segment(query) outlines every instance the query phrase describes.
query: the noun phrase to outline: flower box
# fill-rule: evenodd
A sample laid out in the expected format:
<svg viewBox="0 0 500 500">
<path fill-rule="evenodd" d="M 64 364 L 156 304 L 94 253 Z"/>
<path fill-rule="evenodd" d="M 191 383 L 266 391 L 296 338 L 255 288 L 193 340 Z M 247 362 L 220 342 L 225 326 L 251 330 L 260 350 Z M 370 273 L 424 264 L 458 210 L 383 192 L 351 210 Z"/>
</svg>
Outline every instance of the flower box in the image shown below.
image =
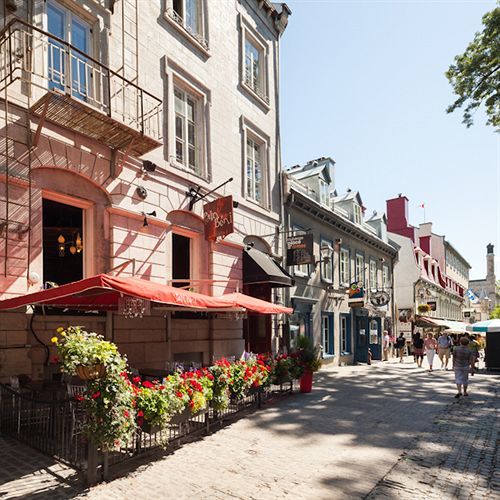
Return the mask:
<svg viewBox="0 0 500 500">
<path fill-rule="evenodd" d="M 144 420 L 140 427 L 141 427 L 142 432 L 149 434 L 155 434 L 162 430 L 165 427 L 163 427 L 158 424 L 152 424 L 151 422 Z"/>
<path fill-rule="evenodd" d="M 183 423 L 197 416 L 206 411 L 207 410 L 203 409 L 202 410 L 195 413 L 191 412 L 190 408 L 186 408 L 181 412 L 176 414 L 171 418 L 170 423 L 170 424 L 174 425 L 178 425 Z"/>
<path fill-rule="evenodd" d="M 78 365 L 75 367 L 78 377 L 83 380 L 91 380 L 104 377 L 106 373 L 106 369 L 104 364 L 99 364 L 97 365 L 92 365 L 88 366 L 82 365 Z"/>
</svg>

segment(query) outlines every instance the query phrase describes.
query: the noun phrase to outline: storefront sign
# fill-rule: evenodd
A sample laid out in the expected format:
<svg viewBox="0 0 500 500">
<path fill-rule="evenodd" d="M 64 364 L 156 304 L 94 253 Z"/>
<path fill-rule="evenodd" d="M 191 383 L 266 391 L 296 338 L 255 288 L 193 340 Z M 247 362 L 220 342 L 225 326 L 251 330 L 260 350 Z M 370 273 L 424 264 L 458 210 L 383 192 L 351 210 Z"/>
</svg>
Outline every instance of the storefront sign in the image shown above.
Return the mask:
<svg viewBox="0 0 500 500">
<path fill-rule="evenodd" d="M 286 239 L 287 249 L 287 265 L 291 266 L 314 263 L 313 246 L 313 233 L 289 237 Z"/>
<path fill-rule="evenodd" d="M 359 283 L 352 283 L 349 288 L 349 299 L 357 299 L 359 300 L 364 299 L 364 287 Z"/>
<path fill-rule="evenodd" d="M 204 205 L 203 209 L 204 217 L 204 221 L 205 239 L 210 240 L 215 240 L 218 238 L 222 238 L 233 232 L 233 200 L 232 196 L 227 196 L 213 201 Z"/>
</svg>

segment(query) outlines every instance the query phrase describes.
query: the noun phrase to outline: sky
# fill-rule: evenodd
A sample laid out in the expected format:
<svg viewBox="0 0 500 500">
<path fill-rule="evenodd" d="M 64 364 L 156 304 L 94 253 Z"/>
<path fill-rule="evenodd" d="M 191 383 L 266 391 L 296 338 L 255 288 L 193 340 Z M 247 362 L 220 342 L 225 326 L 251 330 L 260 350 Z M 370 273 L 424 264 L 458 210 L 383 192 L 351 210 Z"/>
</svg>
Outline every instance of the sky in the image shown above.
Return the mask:
<svg viewBox="0 0 500 500">
<path fill-rule="evenodd" d="M 409 198 L 410 222 L 414 225 L 424 222 L 424 203 L 426 221 L 432 221 L 434 233 L 444 235 L 472 266 L 470 278 L 483 278 L 486 274 L 486 244 L 495 244 L 495 273 L 500 277 L 500 135 L 487 125 L 484 113 L 477 113 L 472 128 L 463 125 L 461 112 L 446 114 L 446 107 L 454 101 L 454 94 L 444 73 L 457 55 L 463 52 L 477 31 L 482 31 L 482 15 L 496 6 L 495 0 L 448 1 L 444 0 L 287 0 L 292 13 L 281 41 L 281 125 L 283 166 L 287 167 L 323 156 L 330 156 L 336 161 L 336 188 L 340 195 L 348 188 L 359 190 L 368 216 L 375 210 L 385 212 L 385 200 L 403 194 Z"/>
</svg>

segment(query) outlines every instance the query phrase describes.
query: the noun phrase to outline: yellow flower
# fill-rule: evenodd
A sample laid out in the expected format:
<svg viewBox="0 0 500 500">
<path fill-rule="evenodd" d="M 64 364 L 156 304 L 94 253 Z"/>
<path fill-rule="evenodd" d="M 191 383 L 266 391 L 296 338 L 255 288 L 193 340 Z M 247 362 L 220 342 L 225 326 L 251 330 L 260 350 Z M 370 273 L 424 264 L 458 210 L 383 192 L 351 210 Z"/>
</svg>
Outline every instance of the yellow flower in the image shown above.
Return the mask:
<svg viewBox="0 0 500 500">
<path fill-rule="evenodd" d="M 55 344 L 59 343 L 58 342 L 58 338 L 54 336 L 54 337 L 51 338 L 51 342 Z"/>
<path fill-rule="evenodd" d="M 62 333 L 64 330 L 64 328 L 62 327 L 58 327 L 56 330 L 57 333 Z"/>
</svg>

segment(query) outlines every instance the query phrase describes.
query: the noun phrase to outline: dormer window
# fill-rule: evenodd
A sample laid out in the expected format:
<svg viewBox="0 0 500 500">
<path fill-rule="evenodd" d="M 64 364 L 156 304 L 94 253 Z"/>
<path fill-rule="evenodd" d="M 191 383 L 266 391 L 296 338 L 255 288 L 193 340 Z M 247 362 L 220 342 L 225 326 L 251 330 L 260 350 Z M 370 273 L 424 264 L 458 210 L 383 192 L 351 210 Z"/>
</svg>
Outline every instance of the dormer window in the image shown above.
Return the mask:
<svg viewBox="0 0 500 500">
<path fill-rule="evenodd" d="M 330 206 L 330 199 L 329 186 L 327 182 L 321 178 L 319 178 L 319 189 L 320 203 L 326 206 Z"/>
<path fill-rule="evenodd" d="M 354 203 L 354 222 L 357 224 L 361 224 L 362 222 L 362 210 L 360 205 L 356 203 Z"/>
</svg>

